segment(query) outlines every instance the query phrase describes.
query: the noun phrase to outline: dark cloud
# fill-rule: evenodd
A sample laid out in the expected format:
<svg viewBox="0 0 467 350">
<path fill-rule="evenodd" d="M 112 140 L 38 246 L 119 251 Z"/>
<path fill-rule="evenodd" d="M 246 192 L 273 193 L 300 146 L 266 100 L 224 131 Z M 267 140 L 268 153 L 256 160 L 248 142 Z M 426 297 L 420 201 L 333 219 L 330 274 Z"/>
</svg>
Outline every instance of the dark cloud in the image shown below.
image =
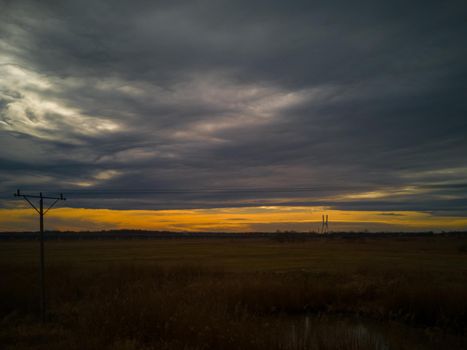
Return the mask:
<svg viewBox="0 0 467 350">
<path fill-rule="evenodd" d="M 467 6 L 464 1 L 434 2 L 367 2 L 201 1 L 186 2 L 180 1 L 2 1 L 0 15 L 0 186 L 4 198 L 17 187 L 34 190 L 66 191 L 72 199 L 70 206 L 125 208 L 194 208 L 260 205 L 321 205 L 344 209 L 375 210 L 412 210 L 460 213 L 467 209 L 466 177 L 467 173 L 467 106 L 464 87 L 467 80 L 466 18 Z M 128 199 L 121 201 L 118 189 L 191 189 L 258 188 L 271 189 L 263 192 L 137 193 L 123 192 Z M 277 189 L 305 187 L 314 190 L 285 192 Z M 97 189 L 108 191 L 85 193 Z"/>
</svg>

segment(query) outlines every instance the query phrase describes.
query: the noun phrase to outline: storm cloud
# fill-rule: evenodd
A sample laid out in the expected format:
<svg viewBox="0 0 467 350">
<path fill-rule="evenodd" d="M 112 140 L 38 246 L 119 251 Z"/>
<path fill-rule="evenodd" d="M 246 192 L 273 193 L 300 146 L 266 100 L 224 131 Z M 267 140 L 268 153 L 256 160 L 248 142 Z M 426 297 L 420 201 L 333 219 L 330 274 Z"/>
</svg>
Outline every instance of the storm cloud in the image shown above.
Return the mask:
<svg viewBox="0 0 467 350">
<path fill-rule="evenodd" d="M 465 216 L 467 208 L 467 46 L 466 1 L 361 2 L 333 1 L 11 1 L 0 0 L 0 189 L 4 207 L 13 205 L 7 200 L 16 188 L 67 193 L 70 207 L 127 209 L 211 208 L 264 205 L 326 206 L 338 209 L 365 210 L 413 210 Z"/>
</svg>

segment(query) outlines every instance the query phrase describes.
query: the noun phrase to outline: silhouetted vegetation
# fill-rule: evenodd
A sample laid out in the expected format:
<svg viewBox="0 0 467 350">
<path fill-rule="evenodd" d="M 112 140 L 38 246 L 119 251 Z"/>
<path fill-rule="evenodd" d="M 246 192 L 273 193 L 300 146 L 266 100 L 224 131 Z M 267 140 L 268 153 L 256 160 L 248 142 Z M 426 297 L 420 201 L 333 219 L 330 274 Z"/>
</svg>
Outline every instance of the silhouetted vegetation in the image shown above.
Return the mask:
<svg viewBox="0 0 467 350">
<path fill-rule="evenodd" d="M 435 233 L 431 231 L 423 232 L 334 232 L 323 234 L 319 234 L 315 232 L 282 231 L 270 232 L 249 232 L 243 233 L 221 232 L 178 232 L 164 231 L 132 230 L 122 229 L 124 230 L 79 231 L 45 231 L 45 239 L 50 240 L 103 240 L 108 239 L 112 240 L 125 239 L 187 239 L 191 238 L 198 239 L 270 239 L 282 242 L 286 242 L 327 239 L 354 239 L 371 238 L 375 239 L 400 238 L 426 238 L 435 236 L 438 237 L 462 237 L 467 238 L 467 231 L 455 231 Z M 38 232 L 0 232 L 0 241 L 23 240 L 38 240 Z"/>
</svg>

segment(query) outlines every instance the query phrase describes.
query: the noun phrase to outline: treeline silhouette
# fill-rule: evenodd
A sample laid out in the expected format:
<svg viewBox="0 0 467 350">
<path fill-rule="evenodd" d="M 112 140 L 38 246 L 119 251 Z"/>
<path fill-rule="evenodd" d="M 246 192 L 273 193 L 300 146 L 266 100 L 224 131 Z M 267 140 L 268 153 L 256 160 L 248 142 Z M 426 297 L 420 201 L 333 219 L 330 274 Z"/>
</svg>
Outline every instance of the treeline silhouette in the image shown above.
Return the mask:
<svg viewBox="0 0 467 350">
<path fill-rule="evenodd" d="M 282 231 L 268 232 L 245 232 L 241 233 L 223 232 L 186 232 L 137 230 L 124 229 L 120 230 L 80 231 L 45 231 L 45 240 L 109 240 L 132 239 L 237 239 L 272 239 L 280 241 L 314 240 L 329 239 L 346 239 L 375 238 L 379 239 L 392 238 L 441 237 L 445 236 L 454 237 L 467 237 L 467 231 L 453 231 L 437 233 L 432 231 L 420 232 L 332 232 L 325 234 L 319 234 L 315 232 Z M 0 241 L 11 240 L 37 240 L 39 236 L 39 232 L 0 232 Z"/>
</svg>

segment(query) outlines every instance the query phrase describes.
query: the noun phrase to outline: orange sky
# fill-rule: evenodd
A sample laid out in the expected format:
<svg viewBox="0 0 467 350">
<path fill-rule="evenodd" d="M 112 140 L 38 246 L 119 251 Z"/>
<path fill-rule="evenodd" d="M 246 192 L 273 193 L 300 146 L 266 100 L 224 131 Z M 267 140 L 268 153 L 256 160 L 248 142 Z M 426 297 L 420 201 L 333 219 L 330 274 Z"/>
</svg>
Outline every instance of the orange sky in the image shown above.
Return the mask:
<svg viewBox="0 0 467 350">
<path fill-rule="evenodd" d="M 278 230 L 318 231 L 322 214 L 329 214 L 330 230 L 368 230 L 372 231 L 395 230 L 454 230 L 467 228 L 467 217 L 457 217 L 435 216 L 428 213 L 409 211 L 386 212 L 378 211 L 345 211 L 328 209 L 320 207 L 302 207 L 263 206 L 259 207 L 210 209 L 176 210 L 125 210 L 58 208 L 50 211 L 46 216 L 46 229 L 71 230 L 135 229 L 183 231 L 228 231 L 232 232 L 249 231 L 273 231 Z M 37 214 L 31 209 L 19 209 L 0 209 L 0 231 L 17 230 L 37 230 L 38 224 Z"/>
</svg>

